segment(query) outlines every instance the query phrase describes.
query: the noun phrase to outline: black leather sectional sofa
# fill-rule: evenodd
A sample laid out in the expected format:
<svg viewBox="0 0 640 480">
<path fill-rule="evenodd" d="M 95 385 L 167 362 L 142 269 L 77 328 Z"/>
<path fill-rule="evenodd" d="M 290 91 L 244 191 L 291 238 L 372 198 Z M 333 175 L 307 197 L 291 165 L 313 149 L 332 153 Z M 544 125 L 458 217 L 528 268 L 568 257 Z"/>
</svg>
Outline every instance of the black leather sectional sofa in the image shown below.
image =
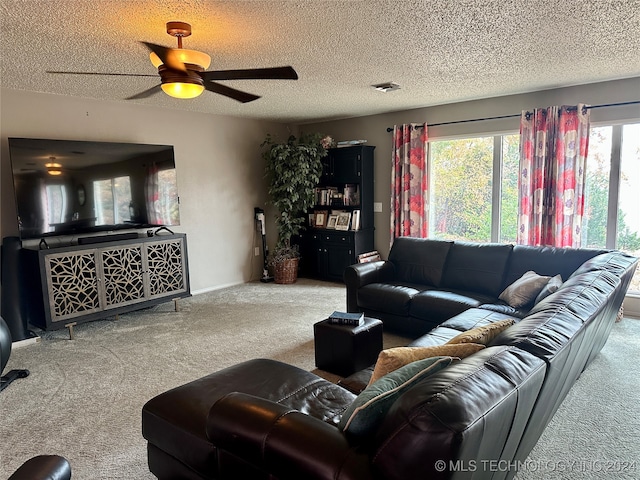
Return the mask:
<svg viewBox="0 0 640 480">
<path fill-rule="evenodd" d="M 606 251 L 593 249 L 570 249 L 503 244 L 456 242 L 403 237 L 395 240 L 387 261 L 383 261 L 354 265 L 345 269 L 344 278 L 347 289 L 347 311 L 352 312 L 363 312 L 370 317 L 382 319 L 386 329 L 419 335 L 427 332 L 453 316 L 470 308 L 482 308 L 521 318 L 525 316 L 532 305 L 514 308 L 498 298 L 505 288 L 517 280 L 527 271 L 533 271 L 540 275 L 551 276 L 560 275 L 564 281 L 581 265 L 587 260 Z"/>
<path fill-rule="evenodd" d="M 346 275 L 349 306 L 382 318 L 386 325 L 420 333 L 411 345 L 422 346 L 442 344 L 461 332 L 511 317 L 516 323 L 500 333 L 485 348 L 401 389 L 368 436 L 355 437 L 342 430 L 340 421 L 370 377 L 371 368 L 355 374 L 336 385 L 320 377 L 287 364 L 264 359 L 251 360 L 212 374 L 154 397 L 142 409 L 143 436 L 147 439 L 149 468 L 159 478 L 218 479 L 372 479 L 445 478 L 500 479 L 513 477 L 577 378 L 606 342 L 638 261 L 620 252 L 576 251 L 559 249 L 461 244 L 467 252 L 450 245 L 448 254 L 462 254 L 451 263 L 436 263 L 434 254 L 414 251 L 439 245 L 427 240 L 418 241 L 398 239 L 388 261 L 407 259 L 389 267 L 387 262 L 360 265 Z M 500 289 L 529 269 L 548 275 L 562 274 L 564 282 L 557 290 L 532 306 L 513 311 L 497 299 Z M 440 277 L 429 289 L 434 293 L 412 305 L 425 277 L 434 282 Z M 388 301 L 375 303 L 371 294 L 361 294 L 366 285 L 376 285 Z M 374 283 L 361 283 L 354 295 L 353 280 L 376 279 Z M 422 315 L 430 301 L 435 306 L 433 315 Z M 395 247 L 407 244 L 413 251 L 411 255 Z M 479 288 L 471 288 L 471 279 L 478 281 Z M 401 282 L 398 271 L 408 276 Z M 393 300 L 400 302 L 385 308 Z"/>
</svg>

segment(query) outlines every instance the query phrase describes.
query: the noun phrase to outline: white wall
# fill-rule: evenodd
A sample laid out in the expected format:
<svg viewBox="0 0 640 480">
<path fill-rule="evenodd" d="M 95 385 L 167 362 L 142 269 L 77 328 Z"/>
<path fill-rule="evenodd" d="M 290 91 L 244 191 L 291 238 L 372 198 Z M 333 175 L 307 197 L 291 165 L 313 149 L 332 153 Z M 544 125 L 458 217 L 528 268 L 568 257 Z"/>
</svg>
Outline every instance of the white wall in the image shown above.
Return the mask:
<svg viewBox="0 0 640 480">
<path fill-rule="evenodd" d="M 0 140 L 0 237 L 18 235 L 7 137 L 19 137 L 166 144 L 174 145 L 180 204 L 181 225 L 173 230 L 187 234 L 191 287 L 194 293 L 257 279 L 261 276 L 262 259 L 254 256 L 254 246 L 261 246 L 260 238 L 255 229 L 254 206 L 265 208 L 266 188 L 264 177 L 264 164 L 259 146 L 268 132 L 286 138 L 288 131 L 285 125 L 261 121 L 172 110 L 119 102 L 112 102 L 2 89 L 1 93 Z M 275 232 L 268 224 L 268 232 L 272 238 Z"/>
</svg>

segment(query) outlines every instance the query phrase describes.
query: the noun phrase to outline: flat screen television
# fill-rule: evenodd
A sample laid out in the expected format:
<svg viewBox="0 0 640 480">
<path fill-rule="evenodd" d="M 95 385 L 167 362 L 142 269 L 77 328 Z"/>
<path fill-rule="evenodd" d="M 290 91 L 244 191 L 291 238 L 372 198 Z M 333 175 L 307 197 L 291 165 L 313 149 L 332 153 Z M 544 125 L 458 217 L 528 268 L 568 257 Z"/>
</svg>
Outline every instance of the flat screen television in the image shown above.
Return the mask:
<svg viewBox="0 0 640 480">
<path fill-rule="evenodd" d="M 179 226 L 179 203 L 173 146 L 141 144 L 23 138 L 9 138 L 8 142 L 14 185 L 19 232 L 22 239 L 104 232 L 127 229 Z"/>
</svg>

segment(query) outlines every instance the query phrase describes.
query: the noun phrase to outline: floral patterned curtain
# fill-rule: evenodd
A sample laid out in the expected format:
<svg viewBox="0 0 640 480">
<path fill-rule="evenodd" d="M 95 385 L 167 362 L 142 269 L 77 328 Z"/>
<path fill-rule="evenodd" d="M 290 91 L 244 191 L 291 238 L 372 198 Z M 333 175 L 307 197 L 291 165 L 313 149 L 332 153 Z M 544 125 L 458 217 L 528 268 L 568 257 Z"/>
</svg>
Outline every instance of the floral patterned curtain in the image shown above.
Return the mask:
<svg viewBox="0 0 640 480">
<path fill-rule="evenodd" d="M 428 231 L 428 220 L 426 207 L 428 200 L 428 185 L 427 154 L 428 142 L 427 124 L 405 124 L 398 126 L 394 126 L 391 181 L 391 245 L 394 239 L 403 236 L 426 238 Z"/>
<path fill-rule="evenodd" d="M 521 244 L 566 247 L 580 247 L 581 227 L 584 205 L 584 193 L 589 133 L 589 110 L 583 103 L 576 106 L 550 107 L 546 109 L 536 109 L 532 112 L 522 111 L 520 130 L 520 162 L 518 218 L 519 226 L 517 242 Z"/>
</svg>

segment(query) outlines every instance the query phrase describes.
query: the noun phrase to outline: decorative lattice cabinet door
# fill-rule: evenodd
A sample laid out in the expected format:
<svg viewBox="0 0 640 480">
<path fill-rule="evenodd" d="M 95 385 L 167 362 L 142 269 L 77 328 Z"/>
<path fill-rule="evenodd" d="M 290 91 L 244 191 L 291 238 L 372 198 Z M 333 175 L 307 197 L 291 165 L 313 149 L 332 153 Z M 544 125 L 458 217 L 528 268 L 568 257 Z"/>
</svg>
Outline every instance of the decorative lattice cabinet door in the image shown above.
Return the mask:
<svg viewBox="0 0 640 480">
<path fill-rule="evenodd" d="M 29 289 L 30 306 L 29 315 L 31 324 L 47 329 L 63 328 L 73 322 L 83 322 L 105 318 L 169 301 L 190 296 L 186 237 L 183 233 L 162 236 L 144 237 L 99 243 L 99 246 L 71 245 L 49 250 L 24 249 L 25 266 L 36 275 Z"/>
<path fill-rule="evenodd" d="M 103 283 L 103 302 L 105 310 L 132 304 L 144 301 L 147 296 L 144 278 L 143 249 L 142 244 L 134 244 L 125 247 L 121 246 L 109 248 L 103 248 L 99 250 L 100 263 L 99 268 L 99 276 Z"/>
<path fill-rule="evenodd" d="M 99 285 L 98 281 L 96 249 L 75 252 L 58 253 L 46 255 L 44 259 L 47 278 L 49 279 L 47 293 L 50 307 L 51 321 L 55 322 L 70 319 L 92 313 L 101 310 Z"/>
<path fill-rule="evenodd" d="M 185 263 L 186 259 L 184 249 L 184 242 L 182 238 L 152 242 L 145 243 L 148 276 L 149 284 L 149 297 L 152 298 L 164 297 L 187 292 L 186 267 Z"/>
</svg>

